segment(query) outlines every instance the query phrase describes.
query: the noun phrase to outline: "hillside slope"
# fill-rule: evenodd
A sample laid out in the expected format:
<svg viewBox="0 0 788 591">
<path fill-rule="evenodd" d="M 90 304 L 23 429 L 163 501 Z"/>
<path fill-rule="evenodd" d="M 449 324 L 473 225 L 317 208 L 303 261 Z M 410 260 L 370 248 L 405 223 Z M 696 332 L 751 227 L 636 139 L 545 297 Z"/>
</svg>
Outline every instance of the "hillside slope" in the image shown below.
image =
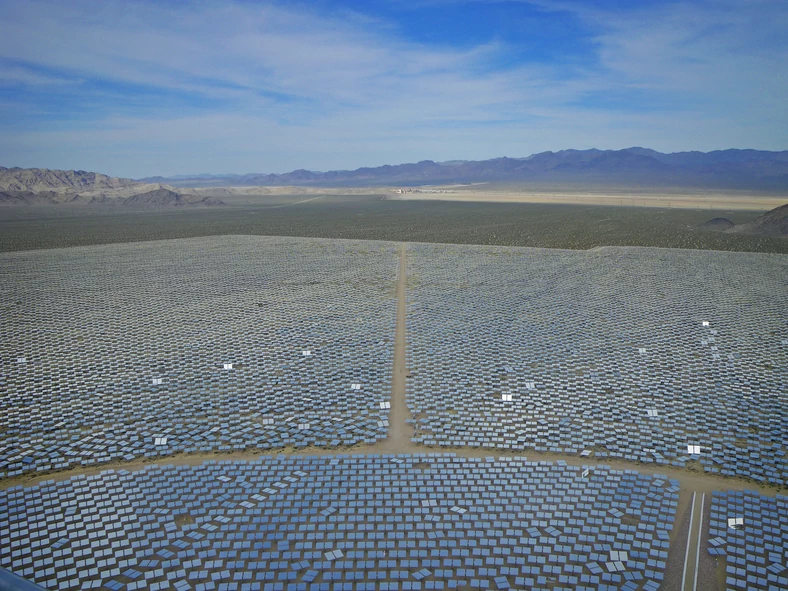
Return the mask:
<svg viewBox="0 0 788 591">
<path fill-rule="evenodd" d="M 196 196 L 186 195 L 164 188 L 160 188 L 126 197 L 119 201 L 122 206 L 175 206 L 198 205 L 223 205 L 223 201 L 209 197 L 205 197 L 201 198 Z"/>
<path fill-rule="evenodd" d="M 28 169 L 0 167 L 0 206 L 85 205 L 118 205 L 130 207 L 161 207 L 203 205 L 207 206 L 224 204 L 221 200 L 192 194 L 184 194 L 166 185 L 138 182 L 130 179 L 117 178 L 94 172 L 54 170 L 34 168 Z"/>
<path fill-rule="evenodd" d="M 788 236 L 788 203 L 767 212 L 751 222 L 734 226 L 725 231 L 732 233 L 738 233 L 753 234 L 765 236 L 785 237 Z"/>
<path fill-rule="evenodd" d="M 31 191 L 36 193 L 46 191 L 64 192 L 106 189 L 116 189 L 136 186 L 142 183 L 129 179 L 111 177 L 100 173 L 69 170 L 56 170 L 37 168 L 10 168 L 0 167 L 0 190 L 11 191 Z"/>
</svg>

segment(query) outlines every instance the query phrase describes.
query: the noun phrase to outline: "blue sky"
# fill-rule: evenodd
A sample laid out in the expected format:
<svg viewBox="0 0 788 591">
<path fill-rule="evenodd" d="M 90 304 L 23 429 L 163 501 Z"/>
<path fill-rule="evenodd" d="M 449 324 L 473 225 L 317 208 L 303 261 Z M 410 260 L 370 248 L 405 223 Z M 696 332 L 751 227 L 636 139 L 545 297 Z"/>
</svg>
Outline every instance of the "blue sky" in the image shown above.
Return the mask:
<svg viewBox="0 0 788 591">
<path fill-rule="evenodd" d="M 422 160 L 481 159 L 571 148 L 617 149 L 638 145 L 666 151 L 754 148 L 780 150 L 788 148 L 788 35 L 788 4 L 782 0 L 701 0 L 681 3 L 662 0 L 400 0 L 224 1 L 42 0 L 0 1 L 0 165 L 94 170 L 129 177 L 209 172 L 284 172 L 294 169 L 345 169 Z"/>
</svg>

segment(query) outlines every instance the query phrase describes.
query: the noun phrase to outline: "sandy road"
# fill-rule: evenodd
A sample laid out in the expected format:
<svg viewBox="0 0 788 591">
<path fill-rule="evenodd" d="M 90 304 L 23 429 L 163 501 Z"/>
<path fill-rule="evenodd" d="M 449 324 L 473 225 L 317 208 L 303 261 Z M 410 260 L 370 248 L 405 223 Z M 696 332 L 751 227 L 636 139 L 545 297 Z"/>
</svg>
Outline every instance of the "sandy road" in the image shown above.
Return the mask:
<svg viewBox="0 0 788 591">
<path fill-rule="evenodd" d="M 396 453 L 416 447 L 411 442 L 414 430 L 412 424 L 405 422 L 412 417 L 406 403 L 406 382 L 407 378 L 406 357 L 406 331 L 407 301 L 406 297 L 407 281 L 407 244 L 401 244 L 398 249 L 399 259 L 399 267 L 396 291 L 397 311 L 395 334 L 395 348 L 392 378 L 388 437 L 381 443 L 381 447 Z"/>
<path fill-rule="evenodd" d="M 682 492 L 688 494 L 688 500 L 679 502 L 679 520 L 684 513 L 683 508 L 689 510 L 689 499 L 693 492 L 707 492 L 707 507 L 711 491 L 751 490 L 768 497 L 788 494 L 788 487 L 763 486 L 753 481 L 705 473 L 694 473 L 685 469 L 654 464 L 645 464 L 610 458 L 601 459 L 554 453 L 544 453 L 531 450 L 504 450 L 492 448 L 473 448 L 425 446 L 412 443 L 407 435 L 413 432 L 412 426 L 403 422 L 410 414 L 404 414 L 400 425 L 406 435 L 400 435 L 398 444 L 393 444 L 388 438 L 371 445 L 365 444 L 343 447 L 321 447 L 285 448 L 224 452 L 179 453 L 159 458 L 140 458 L 129 461 L 116 461 L 90 466 L 83 466 L 38 474 L 34 473 L 0 480 L 0 490 L 20 485 L 28 486 L 46 480 L 61 481 L 80 474 L 90 475 L 111 469 L 140 470 L 148 466 L 175 466 L 198 465 L 206 461 L 249 461 L 281 454 L 320 456 L 351 454 L 357 455 L 391 453 L 451 453 L 459 457 L 505 457 L 522 458 L 535 462 L 540 461 L 553 462 L 561 460 L 570 466 L 594 468 L 603 467 L 618 470 L 635 470 L 642 474 L 659 476 L 677 480 Z M 410 413 L 405 406 L 404 411 Z"/>
<path fill-rule="evenodd" d="M 700 550 L 703 527 L 706 494 L 695 491 L 692 496 L 689 525 L 685 549 L 681 591 L 696 591 L 698 583 L 698 570 L 700 554 Z"/>
</svg>

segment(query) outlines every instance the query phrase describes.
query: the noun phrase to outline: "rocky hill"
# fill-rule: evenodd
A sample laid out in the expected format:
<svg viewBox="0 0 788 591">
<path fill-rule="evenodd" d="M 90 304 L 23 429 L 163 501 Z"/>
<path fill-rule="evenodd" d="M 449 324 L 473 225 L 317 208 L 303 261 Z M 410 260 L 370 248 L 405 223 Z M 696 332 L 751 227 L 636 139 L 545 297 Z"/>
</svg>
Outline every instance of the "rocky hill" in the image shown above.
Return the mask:
<svg viewBox="0 0 788 591">
<path fill-rule="evenodd" d="M 0 168 L 0 205 L 11 206 L 72 205 L 115 205 L 131 207 L 161 207 L 203 205 L 204 206 L 223 205 L 223 201 L 213 198 L 183 193 L 165 185 L 139 182 L 129 179 L 117 178 L 94 172 L 40 169 Z"/>
<path fill-rule="evenodd" d="M 34 168 L 29 169 L 0 167 L 0 190 L 13 191 L 30 191 L 37 193 L 46 191 L 67 192 L 76 192 L 89 190 L 116 189 L 136 186 L 142 183 L 129 179 L 111 177 L 100 173 L 69 170 L 57 170 Z"/>
<path fill-rule="evenodd" d="M 122 199 L 120 204 L 126 206 L 154 206 L 158 207 L 165 206 L 208 205 L 222 205 L 223 201 L 209 197 L 205 197 L 201 198 L 193 195 L 186 195 L 164 188 L 159 188 L 149 191 L 133 195 Z"/>
<path fill-rule="evenodd" d="M 767 212 L 751 222 L 743 224 L 736 225 L 726 230 L 727 232 L 738 233 L 755 234 L 765 236 L 769 236 L 788 237 L 788 203 Z"/>
<path fill-rule="evenodd" d="M 683 152 L 667 154 L 644 148 L 635 147 L 622 150 L 568 150 L 538 153 L 524 158 L 498 158 L 481 161 L 420 162 L 341 171 L 318 172 L 300 169 L 284 174 L 207 175 L 203 174 L 192 177 L 151 177 L 142 181 L 164 183 L 182 187 L 255 186 L 295 185 L 300 186 L 399 186 L 485 182 L 526 182 L 593 185 L 634 185 L 654 187 L 677 186 L 788 191 L 788 151 L 728 150 L 708 152 Z"/>
</svg>

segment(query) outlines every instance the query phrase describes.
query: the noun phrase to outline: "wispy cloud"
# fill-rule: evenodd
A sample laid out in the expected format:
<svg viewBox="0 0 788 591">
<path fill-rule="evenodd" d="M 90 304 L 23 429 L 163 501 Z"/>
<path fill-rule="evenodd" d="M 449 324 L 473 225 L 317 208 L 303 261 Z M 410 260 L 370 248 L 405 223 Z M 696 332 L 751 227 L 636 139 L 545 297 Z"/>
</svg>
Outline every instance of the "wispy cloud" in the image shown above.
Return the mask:
<svg viewBox="0 0 788 591">
<path fill-rule="evenodd" d="M 0 112 L 24 112 L 15 124 L 0 124 L 0 159 L 9 164 L 94 168 L 128 176 L 195 171 L 282 171 L 303 166 L 316 169 L 343 168 L 419 159 L 480 158 L 570 147 L 621 147 L 638 143 L 664 149 L 746 146 L 776 148 L 785 144 L 788 118 L 779 101 L 786 91 L 786 45 L 778 31 L 786 29 L 786 10 L 780 2 L 661 3 L 615 11 L 590 7 L 590 3 L 539 1 L 544 19 L 561 12 L 589 29 L 594 48 L 581 66 L 540 59 L 511 60 L 518 39 L 492 37 L 480 43 L 431 43 L 410 38 L 405 28 L 374 12 L 362 13 L 329 3 L 305 4 L 203 2 L 195 4 L 148 2 L 29 1 L 6 2 L 0 34 Z"/>
<path fill-rule="evenodd" d="M 49 86 L 58 86 L 66 84 L 77 84 L 81 83 L 81 79 L 68 78 L 33 68 L 16 65 L 8 63 L 0 63 L 0 85 L 8 87 L 15 86 L 32 86 L 36 87 Z"/>
</svg>

